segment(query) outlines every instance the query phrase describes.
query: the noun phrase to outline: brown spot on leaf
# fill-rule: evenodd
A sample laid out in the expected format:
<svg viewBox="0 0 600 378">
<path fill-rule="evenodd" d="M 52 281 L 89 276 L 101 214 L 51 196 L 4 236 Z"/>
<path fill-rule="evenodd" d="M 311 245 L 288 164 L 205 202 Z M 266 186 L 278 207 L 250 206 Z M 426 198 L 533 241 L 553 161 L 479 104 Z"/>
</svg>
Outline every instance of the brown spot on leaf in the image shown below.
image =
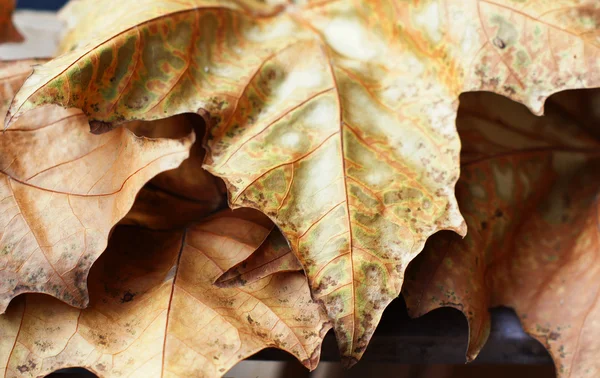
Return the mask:
<svg viewBox="0 0 600 378">
<path fill-rule="evenodd" d="M 129 290 L 123 294 L 123 296 L 120 301 L 123 303 L 131 302 L 134 298 L 136 294 L 132 293 Z"/>
<path fill-rule="evenodd" d="M 330 276 L 325 276 L 327 277 L 322 278 L 319 283 L 314 289 L 314 291 L 316 294 L 320 293 L 328 288 L 332 286 L 335 286 L 339 283 Z"/>
<path fill-rule="evenodd" d="M 501 49 L 502 49 L 506 48 L 506 44 L 501 38 L 497 37 L 495 38 L 494 38 L 492 42 L 494 45 L 495 46 Z"/>
<path fill-rule="evenodd" d="M 20 371 L 18 372 L 24 373 L 29 371 L 29 368 L 25 365 L 21 365 L 16 368 Z"/>
<path fill-rule="evenodd" d="M 30 360 L 29 360 L 27 364 L 25 364 L 18 366 L 17 367 L 20 373 L 25 373 L 30 371 L 34 369 L 37 365 L 36 363 Z"/>
</svg>

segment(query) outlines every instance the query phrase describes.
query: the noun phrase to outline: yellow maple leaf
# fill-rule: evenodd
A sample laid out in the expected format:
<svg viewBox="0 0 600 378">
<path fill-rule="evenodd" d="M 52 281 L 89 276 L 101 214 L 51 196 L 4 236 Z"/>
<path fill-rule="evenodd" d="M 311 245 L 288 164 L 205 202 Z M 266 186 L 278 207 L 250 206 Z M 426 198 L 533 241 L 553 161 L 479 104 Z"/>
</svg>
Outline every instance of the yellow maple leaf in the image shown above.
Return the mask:
<svg viewBox="0 0 600 378">
<path fill-rule="evenodd" d="M 252 206 L 268 214 L 284 233 L 307 273 L 314 297 L 325 305 L 346 362 L 351 365 L 362 355 L 386 305 L 400 293 L 405 267 L 421 250 L 428 236 L 444 228 L 465 234 L 465 226 L 452 192 L 459 173 L 459 142 L 454 123 L 459 93 L 479 90 L 494 91 L 521 102 L 540 114 L 546 97 L 559 90 L 600 85 L 597 17 L 599 4 L 569 0 L 557 2 L 534 0 L 515 2 L 506 0 L 354 1 L 349 0 L 284 2 L 189 0 L 144 0 L 138 1 L 106 0 L 103 5 L 112 12 L 89 23 L 85 13 L 75 16 L 76 24 L 63 47 L 65 54 L 40 67 L 17 94 L 5 124 L 10 125 L 25 112 L 48 102 L 81 109 L 94 120 L 112 126 L 127 120 L 161 118 L 189 111 L 203 114 L 208 125 L 206 169 L 227 181 L 231 207 Z"/>
</svg>

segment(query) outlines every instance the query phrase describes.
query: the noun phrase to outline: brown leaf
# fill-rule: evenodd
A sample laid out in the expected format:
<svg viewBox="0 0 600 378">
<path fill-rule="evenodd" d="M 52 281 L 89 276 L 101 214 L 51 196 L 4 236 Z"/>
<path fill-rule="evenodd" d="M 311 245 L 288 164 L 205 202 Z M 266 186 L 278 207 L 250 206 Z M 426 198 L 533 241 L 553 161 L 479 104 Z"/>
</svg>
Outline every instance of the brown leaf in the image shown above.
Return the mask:
<svg viewBox="0 0 600 378">
<path fill-rule="evenodd" d="M 549 115 L 541 118 L 533 116 L 523 107 L 500 97 L 485 93 L 463 95 L 457 123 L 464 144 L 462 174 L 457 187 L 457 196 L 470 231 L 464 241 L 449 234 L 440 234 L 433 237 L 421 255 L 410 265 L 403 290 L 411 315 L 418 316 L 441 306 L 451 306 L 463 311 L 469 320 L 470 330 L 469 359 L 474 359 L 486 340 L 489 332 L 489 307 L 502 305 L 514 307 L 526 331 L 544 344 L 553 356 L 560 377 L 597 377 L 600 372 L 597 340 L 600 330 L 593 320 L 600 315 L 600 308 L 597 303 L 600 293 L 600 259 L 598 196 L 600 185 L 600 143 L 550 102 L 547 106 Z"/>
<path fill-rule="evenodd" d="M 183 162 L 178 168 L 161 173 L 154 178 L 139 193 L 130 212 L 126 215 L 121 224 L 137 225 L 154 229 L 177 229 L 199 220 L 216 211 L 227 207 L 226 198 L 226 191 L 222 180 L 215 177 L 202 168 L 202 163 L 205 153 L 200 143 L 195 143 L 190 150 L 190 157 Z M 141 136 L 156 138 L 177 138 L 188 134 L 191 125 L 199 139 L 204 135 L 204 123 L 200 116 L 189 114 L 183 114 L 166 119 L 160 122 L 147 122 L 137 121 L 126 124 L 126 127 Z"/>
<path fill-rule="evenodd" d="M 446 228 L 464 234 L 464 222 L 458 210 L 453 190 L 459 173 L 459 140 L 453 125 L 461 92 L 484 90 L 507 95 L 541 114 L 545 99 L 555 91 L 600 85 L 597 1 L 482 0 L 356 0 L 290 2 L 241 0 L 141 0 L 135 1 L 105 0 L 106 16 L 88 22 L 89 14 L 75 12 L 76 25 L 63 48 L 67 53 L 39 68 L 18 93 L 6 124 L 14 122 L 26 110 L 50 103 L 81 108 L 91 119 L 109 123 L 139 119 L 150 120 L 187 112 L 203 114 L 209 126 L 207 169 L 227 182 L 231 207 L 253 207 L 269 215 L 285 235 L 303 266 L 315 297 L 324 304 L 333 322 L 344 361 L 353 365 L 363 354 L 385 307 L 400 293 L 406 266 L 420 252 L 429 235 Z"/>
<path fill-rule="evenodd" d="M 213 250 L 217 255 L 211 256 L 212 249 L 207 249 L 205 252 L 213 262 L 221 268 L 223 273 L 240 262 L 245 260 L 258 249 L 270 233 L 273 227 L 273 223 L 263 214 L 253 209 L 245 208 L 241 208 L 236 210 L 224 210 L 208 218 L 194 228 L 196 237 L 202 231 L 204 238 L 207 242 L 214 243 L 220 242 L 219 248 Z M 198 241 L 195 245 L 200 245 L 205 241 Z M 212 283 L 218 278 L 218 276 L 213 278 Z"/>
<path fill-rule="evenodd" d="M 205 150 L 200 143 L 195 143 L 190 152 L 190 157 L 186 160 L 176 169 L 161 173 L 151 181 L 153 185 L 163 190 L 181 197 L 198 202 L 202 202 L 211 205 L 213 211 L 226 206 L 227 202 L 226 189 L 222 180 L 217 178 L 201 167 L 205 158 Z M 194 124 L 194 130 L 200 141 L 205 136 L 205 125 L 203 120 L 200 116 L 192 114 L 185 114 L 189 123 Z M 153 130 L 153 137 L 158 137 L 155 127 Z M 147 125 L 149 122 L 135 122 Z M 169 130 L 174 129 L 170 126 Z M 175 136 L 167 136 L 172 138 Z"/>
<path fill-rule="evenodd" d="M 23 371 L 32 376 L 40 376 L 70 365 L 84 367 L 103 377 L 137 376 L 142 377 L 177 376 L 186 377 L 213 377 L 222 375 L 237 362 L 266 347 L 276 347 L 290 352 L 312 370 L 318 363 L 322 338 L 330 327 L 322 309 L 311 300 L 306 278 L 300 273 L 286 273 L 274 275 L 241 288 L 218 288 L 211 284 L 228 266 L 224 262 L 234 263 L 232 250 L 241 250 L 254 243 L 254 231 L 262 225 L 252 226 L 247 217 L 241 220 L 244 228 L 231 227 L 218 217 L 181 231 L 160 232 L 120 226 L 112 237 L 107 251 L 94 266 L 90 275 L 90 307 L 84 310 L 72 308 L 52 298 L 38 295 L 27 295 L 24 303 L 14 303 L 0 320 L 0 351 L 6 351 L 7 377 L 18 376 Z M 226 217 L 234 221 L 229 211 Z M 231 240 L 224 243 L 225 236 Z"/>
<path fill-rule="evenodd" d="M 275 229 L 258 249 L 245 260 L 225 272 L 215 283 L 218 287 L 234 287 L 243 286 L 277 273 L 283 272 L 302 271 L 302 266 L 291 250 L 287 241 L 278 229 Z"/>
<path fill-rule="evenodd" d="M 48 293 L 74 306 L 84 307 L 88 300 L 86 284 L 89 268 L 105 248 L 110 229 L 125 215 L 133 203 L 137 191 L 151 178 L 160 172 L 177 167 L 187 157 L 194 138 L 193 133 L 180 140 L 138 138 L 127 129 L 119 128 L 99 136 L 91 134 L 85 115 L 77 110 L 66 110 L 56 106 L 46 106 L 29 112 L 14 127 L 0 134 L 0 241 L 0 312 L 4 312 L 10 300 L 21 293 L 32 292 Z M 21 62 L 0 65 L 0 88 L 4 88 L 2 103 L 16 85 L 16 80 L 23 80 L 31 71 L 29 65 Z"/>
<path fill-rule="evenodd" d="M 0 87 L 0 120 L 3 121 L 12 100 L 15 94 L 32 71 L 32 66 L 45 62 L 47 60 L 39 59 L 28 59 L 30 60 L 10 61 L 0 61 L 0 83 L 2 84 Z"/>
<path fill-rule="evenodd" d="M 558 93 L 548 99 L 548 103 L 551 105 L 548 110 L 564 118 L 567 118 L 575 122 L 593 137 L 600 140 L 600 129 L 598 126 L 600 123 L 600 89 L 575 90 L 571 90 Z"/>
<path fill-rule="evenodd" d="M 140 190 L 131 209 L 119 223 L 122 225 L 134 225 L 156 230 L 167 230 L 180 229 L 190 224 L 205 218 L 220 207 L 215 207 L 215 202 L 194 201 L 171 194 L 152 185 L 148 184 Z"/>
<path fill-rule="evenodd" d="M 16 5 L 16 0 L 0 0 L 0 43 L 13 42 L 20 42 L 24 40 L 22 36 L 15 27 L 12 22 L 12 15 Z"/>
</svg>

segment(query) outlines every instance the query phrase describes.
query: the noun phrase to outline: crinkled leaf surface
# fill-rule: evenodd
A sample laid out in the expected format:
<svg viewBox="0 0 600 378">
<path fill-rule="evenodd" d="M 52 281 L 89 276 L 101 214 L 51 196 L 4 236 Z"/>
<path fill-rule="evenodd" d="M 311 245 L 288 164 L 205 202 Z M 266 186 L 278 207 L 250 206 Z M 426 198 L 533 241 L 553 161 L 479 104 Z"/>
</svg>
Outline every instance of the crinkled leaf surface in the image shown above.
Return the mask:
<svg viewBox="0 0 600 378">
<path fill-rule="evenodd" d="M 164 172 L 153 178 L 150 182 L 153 186 L 183 199 L 203 203 L 213 211 L 226 205 L 226 191 L 224 183 L 201 167 L 206 155 L 201 143 L 195 143 L 190 150 L 190 156 L 176 169 Z M 157 126 L 157 122 L 133 122 L 127 126 L 138 135 L 156 138 L 179 138 L 190 131 L 182 129 L 176 130 L 177 125 L 193 125 L 198 139 L 205 135 L 204 123 L 201 117 L 189 113 L 175 117 L 168 118 Z M 177 122 L 177 117 L 183 117 L 186 122 Z M 171 122 L 164 122 L 171 119 Z"/>
<path fill-rule="evenodd" d="M 107 252 L 101 256 L 90 274 L 90 307 L 84 310 L 75 309 L 49 297 L 31 295 L 11 305 L 6 315 L 0 317 L 0 367 L 7 367 L 5 377 L 42 376 L 62 367 L 82 366 L 103 377 L 218 377 L 237 362 L 266 347 L 276 347 L 290 352 L 311 369 L 318 363 L 322 338 L 330 326 L 322 309 L 311 300 L 306 278 L 300 273 L 285 273 L 274 275 L 241 288 L 216 288 L 211 282 L 229 267 L 221 262 L 228 261 L 235 251 L 257 245 L 252 226 L 244 235 L 225 225 L 217 218 L 190 227 L 187 231 L 152 231 L 123 226 L 116 229 L 111 239 Z"/>
<path fill-rule="evenodd" d="M 21 293 L 32 292 L 47 293 L 77 307 L 86 306 L 88 299 L 86 284 L 89 268 L 105 248 L 110 229 L 125 215 L 132 205 L 137 192 L 150 178 L 163 171 L 177 167 L 187 157 L 194 138 L 193 133 L 180 140 L 139 138 L 125 128 L 120 128 L 100 136 L 91 134 L 85 115 L 77 110 L 66 110 L 58 106 L 50 105 L 36 109 L 24 116 L 11 129 L 0 134 L 0 247 L 0 313 L 4 312 L 10 300 Z M 17 88 L 32 70 L 26 61 L 0 64 L 0 85 L 2 89 L 0 103 L 11 94 L 11 88 Z"/>
<path fill-rule="evenodd" d="M 279 230 L 273 230 L 269 236 L 259 248 L 245 260 L 230 269 L 221 276 L 215 283 L 220 287 L 232 287 L 243 286 L 269 276 L 276 273 L 287 271 L 302 271 L 302 266 L 299 261 L 293 253 L 287 241 Z"/>
<path fill-rule="evenodd" d="M 178 229 L 205 218 L 209 215 L 219 210 L 227 207 L 226 191 L 222 180 L 215 177 L 202 168 L 202 163 L 205 153 L 200 143 L 195 143 L 191 148 L 189 157 L 178 168 L 161 173 L 151 180 L 138 194 L 131 210 L 120 223 L 122 224 L 137 225 L 154 229 Z M 137 135 L 155 138 L 177 138 L 189 133 L 189 128 L 181 127 L 193 125 L 198 138 L 205 134 L 202 119 L 197 115 L 190 118 L 189 114 L 167 118 L 161 122 L 133 122 L 126 125 L 128 129 L 134 131 Z"/>
<path fill-rule="evenodd" d="M 16 4 L 16 0 L 0 0 L 0 43 L 13 42 L 19 42 L 24 39 L 15 27 L 12 22 L 12 15 Z"/>
<path fill-rule="evenodd" d="M 315 298 L 323 303 L 333 321 L 340 348 L 350 365 L 362 355 L 385 306 L 400 292 L 405 268 L 431 234 L 442 229 L 466 232 L 453 192 L 458 175 L 459 140 L 453 125 L 460 92 L 482 90 L 499 92 L 540 112 L 546 97 L 558 90 L 599 85 L 597 1 L 488 0 L 374 1 L 307 1 L 295 3 L 246 1 L 105 0 L 110 13 L 95 20 L 94 27 L 83 20 L 78 42 L 66 42 L 64 55 L 37 69 L 16 97 L 6 124 L 11 124 L 27 110 L 50 102 L 81 109 L 93 119 L 113 125 L 131 119 L 155 119 L 186 112 L 202 113 L 209 125 L 207 169 L 226 180 L 232 206 L 256 207 L 270 216 L 284 233 L 305 269 Z"/>
<path fill-rule="evenodd" d="M 598 337 L 600 330 L 596 320 L 600 314 L 598 299 L 600 295 L 600 248 L 598 195 L 600 187 L 600 143 L 573 121 L 560 103 L 552 102 L 547 106 L 547 116 L 540 118 L 531 115 L 526 108 L 500 97 L 486 93 L 463 95 L 457 123 L 463 143 L 463 160 L 461 178 L 457 186 L 457 197 L 470 231 L 464 241 L 446 232 L 431 238 L 422 254 L 416 258 L 408 269 L 403 292 L 411 314 L 416 317 L 441 306 L 452 306 L 464 312 L 470 323 L 470 342 L 467 356 L 473 360 L 486 341 L 490 327 L 489 307 L 502 305 L 514 307 L 525 330 L 544 344 L 553 356 L 559 377 L 597 377 L 600 373 Z"/>
</svg>

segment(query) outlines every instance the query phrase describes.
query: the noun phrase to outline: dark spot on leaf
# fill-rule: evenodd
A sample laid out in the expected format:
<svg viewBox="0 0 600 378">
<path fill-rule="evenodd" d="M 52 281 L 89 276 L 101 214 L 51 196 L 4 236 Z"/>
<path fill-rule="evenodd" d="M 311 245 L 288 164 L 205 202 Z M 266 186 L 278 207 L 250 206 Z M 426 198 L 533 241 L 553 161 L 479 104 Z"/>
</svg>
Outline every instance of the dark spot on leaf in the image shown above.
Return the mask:
<svg viewBox="0 0 600 378">
<path fill-rule="evenodd" d="M 121 297 L 121 303 L 131 302 L 134 299 L 135 295 L 135 294 L 128 290 L 125 294 L 124 292 L 122 299 Z"/>
<path fill-rule="evenodd" d="M 494 215 L 499 218 L 503 216 L 503 212 L 499 209 L 496 210 Z"/>
<path fill-rule="evenodd" d="M 36 341 L 35 344 L 37 346 L 44 352 L 49 349 L 52 348 L 53 344 L 50 342 L 46 340 L 44 341 Z"/>
<path fill-rule="evenodd" d="M 494 38 L 492 42 L 493 42 L 494 46 L 499 47 L 497 48 L 503 49 L 507 46 L 506 45 L 504 41 L 498 37 Z"/>
<path fill-rule="evenodd" d="M 24 373 L 29 371 L 29 367 L 28 367 L 25 365 L 21 365 L 16 368 L 20 371 L 18 372 Z"/>
<path fill-rule="evenodd" d="M 508 93 L 510 95 L 514 95 L 516 92 L 513 87 L 512 87 L 508 85 L 504 85 L 503 87 L 504 91 Z"/>
<path fill-rule="evenodd" d="M 28 372 L 34 369 L 37 365 L 37 364 L 30 360 L 29 360 L 26 366 L 25 364 L 24 364 L 17 367 L 18 371 L 22 373 Z"/>
<path fill-rule="evenodd" d="M 335 286 L 339 283 L 338 282 L 330 276 L 325 276 L 327 277 L 322 278 L 319 283 L 314 289 L 314 293 L 319 293 L 323 291 L 328 289 L 330 287 Z"/>
</svg>

